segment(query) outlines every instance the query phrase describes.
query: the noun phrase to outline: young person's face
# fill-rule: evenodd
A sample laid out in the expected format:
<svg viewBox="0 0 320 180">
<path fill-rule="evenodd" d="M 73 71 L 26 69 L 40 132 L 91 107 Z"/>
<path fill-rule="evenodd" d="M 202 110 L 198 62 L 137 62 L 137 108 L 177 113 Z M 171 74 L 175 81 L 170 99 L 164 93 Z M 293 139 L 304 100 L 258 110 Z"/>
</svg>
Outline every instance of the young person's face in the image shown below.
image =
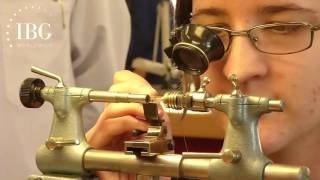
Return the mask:
<svg viewBox="0 0 320 180">
<path fill-rule="evenodd" d="M 313 44 L 311 48 L 299 53 L 284 55 L 275 55 L 259 52 L 252 44 L 246 36 L 238 36 L 233 38 L 232 43 L 229 50 L 221 61 L 211 63 L 205 75 L 209 77 L 212 81 L 208 87 L 209 92 L 213 94 L 220 93 L 230 93 L 233 87 L 227 77 L 232 74 L 236 74 L 241 84 L 240 86 L 243 93 L 247 95 L 269 97 L 283 100 L 286 104 L 285 111 L 280 113 L 270 113 L 263 116 L 259 122 L 259 131 L 263 148 L 267 154 L 277 152 L 290 143 L 294 142 L 297 138 L 307 136 L 317 129 L 320 130 L 320 82 L 319 78 L 320 68 L 320 31 L 316 31 L 315 34 Z M 246 30 L 257 25 L 278 22 L 307 22 L 314 25 L 320 25 L 320 0 L 247 0 L 243 1 L 235 0 L 193 0 L 193 14 L 192 23 L 207 25 L 214 25 L 223 27 L 234 30 Z M 226 116 L 219 112 L 214 111 L 214 117 L 223 120 L 221 125 L 225 126 L 227 121 Z"/>
</svg>

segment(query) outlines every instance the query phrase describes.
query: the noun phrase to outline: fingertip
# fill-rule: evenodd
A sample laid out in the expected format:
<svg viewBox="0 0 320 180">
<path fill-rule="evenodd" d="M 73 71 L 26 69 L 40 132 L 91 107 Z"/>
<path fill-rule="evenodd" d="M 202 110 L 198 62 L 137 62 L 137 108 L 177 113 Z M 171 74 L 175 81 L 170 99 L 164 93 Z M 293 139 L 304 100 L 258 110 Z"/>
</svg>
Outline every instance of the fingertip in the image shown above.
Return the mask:
<svg viewBox="0 0 320 180">
<path fill-rule="evenodd" d="M 160 118 L 164 116 L 165 112 L 162 107 L 162 106 L 159 105 L 158 108 L 158 114 Z"/>
<path fill-rule="evenodd" d="M 149 125 L 146 121 L 143 121 L 136 119 L 137 126 L 132 129 L 137 129 L 145 131 L 148 129 Z"/>
<path fill-rule="evenodd" d="M 118 83 L 123 81 L 123 78 L 127 77 L 125 76 L 131 73 L 129 72 L 131 71 L 125 70 L 121 70 L 116 72 L 115 72 L 113 76 L 113 83 Z"/>
<path fill-rule="evenodd" d="M 122 71 L 117 71 L 115 74 L 114 72 L 113 83 L 119 83 L 129 81 L 139 81 L 144 83 L 148 83 L 144 78 L 128 70 L 120 70 Z"/>
</svg>

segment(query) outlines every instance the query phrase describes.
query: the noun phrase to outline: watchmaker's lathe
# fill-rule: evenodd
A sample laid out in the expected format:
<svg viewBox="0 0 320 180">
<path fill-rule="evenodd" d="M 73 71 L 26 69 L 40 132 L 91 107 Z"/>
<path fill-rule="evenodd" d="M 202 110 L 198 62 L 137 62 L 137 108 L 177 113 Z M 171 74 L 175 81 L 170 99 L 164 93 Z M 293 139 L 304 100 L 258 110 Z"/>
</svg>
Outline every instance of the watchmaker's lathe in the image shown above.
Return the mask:
<svg viewBox="0 0 320 180">
<path fill-rule="evenodd" d="M 263 154 L 257 130 L 258 119 L 264 113 L 283 110 L 283 103 L 279 100 L 274 100 L 267 98 L 242 95 L 239 89 L 236 76 L 232 75 L 230 79 L 234 86 L 234 90 L 229 94 L 218 94 L 213 96 L 206 92 L 205 87 L 209 82 L 206 78 L 198 90 L 186 93 L 178 92 L 167 92 L 163 97 L 155 97 L 145 94 L 131 94 L 92 90 L 88 88 L 68 87 L 59 76 L 36 67 L 32 67 L 32 72 L 57 80 L 58 84 L 54 87 L 47 87 L 41 79 L 26 79 L 21 87 L 20 98 L 25 107 L 38 108 L 46 101 L 50 102 L 54 109 L 54 116 L 50 134 L 47 140 L 39 149 L 36 156 L 37 166 L 43 174 L 28 176 L 29 180 L 54 180 L 58 179 L 71 180 L 80 180 L 88 178 L 96 171 L 112 171 L 134 173 L 148 179 L 157 179 L 161 176 L 182 178 L 191 178 L 217 180 L 269 180 L 273 179 L 286 180 L 304 180 L 309 179 L 309 169 L 305 167 L 298 167 L 274 164 Z M 143 139 L 125 142 L 125 148 L 123 152 L 100 150 L 93 149 L 86 141 L 81 114 L 82 107 L 92 102 L 127 103 L 142 103 L 146 118 L 149 122 L 150 126 L 147 132 L 134 131 L 135 135 L 145 134 Z M 167 131 L 158 115 L 157 105 L 161 102 L 168 108 L 202 111 L 212 108 L 224 112 L 230 120 L 221 153 L 196 153 L 188 152 L 181 154 L 172 154 L 173 144 L 166 136 Z"/>
</svg>

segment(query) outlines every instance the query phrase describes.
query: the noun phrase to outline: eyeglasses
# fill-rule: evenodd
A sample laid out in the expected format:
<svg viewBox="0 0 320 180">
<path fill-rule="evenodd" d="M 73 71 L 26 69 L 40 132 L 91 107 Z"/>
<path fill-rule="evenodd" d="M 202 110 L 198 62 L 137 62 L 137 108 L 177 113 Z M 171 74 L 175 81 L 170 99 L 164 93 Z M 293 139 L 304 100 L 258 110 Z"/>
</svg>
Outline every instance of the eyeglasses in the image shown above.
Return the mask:
<svg viewBox="0 0 320 180">
<path fill-rule="evenodd" d="M 255 26 L 248 30 L 238 31 L 233 31 L 229 29 L 218 27 L 208 25 L 207 27 L 218 35 L 221 39 L 224 45 L 226 52 L 230 47 L 233 36 L 247 36 L 250 40 L 256 49 L 264 53 L 280 55 L 296 53 L 303 51 L 311 47 L 313 42 L 314 34 L 315 31 L 320 30 L 320 26 L 315 26 L 308 23 L 292 22 L 287 23 L 278 23 L 266 24 Z"/>
</svg>

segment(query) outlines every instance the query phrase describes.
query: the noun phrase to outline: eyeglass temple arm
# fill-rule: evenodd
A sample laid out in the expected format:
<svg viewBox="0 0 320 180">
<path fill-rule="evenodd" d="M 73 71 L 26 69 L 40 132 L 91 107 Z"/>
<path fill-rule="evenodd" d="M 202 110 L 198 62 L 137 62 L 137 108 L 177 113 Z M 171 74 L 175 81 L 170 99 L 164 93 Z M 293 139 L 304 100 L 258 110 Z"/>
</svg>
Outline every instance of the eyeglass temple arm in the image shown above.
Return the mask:
<svg viewBox="0 0 320 180">
<path fill-rule="evenodd" d="M 312 29 L 314 31 L 320 30 L 320 25 L 316 25 L 318 26 L 313 26 Z"/>
</svg>

